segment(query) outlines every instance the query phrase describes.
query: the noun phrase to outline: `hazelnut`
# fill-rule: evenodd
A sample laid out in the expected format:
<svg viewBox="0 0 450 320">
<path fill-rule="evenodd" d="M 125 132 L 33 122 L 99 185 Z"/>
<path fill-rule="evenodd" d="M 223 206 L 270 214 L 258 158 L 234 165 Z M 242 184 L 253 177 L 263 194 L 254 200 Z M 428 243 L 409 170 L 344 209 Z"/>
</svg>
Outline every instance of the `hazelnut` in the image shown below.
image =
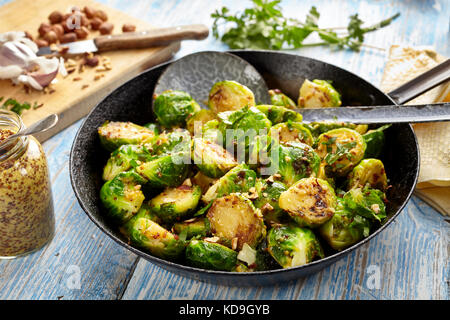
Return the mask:
<svg viewBox="0 0 450 320">
<path fill-rule="evenodd" d="M 95 67 L 99 64 L 99 60 L 97 56 L 95 56 L 89 57 L 89 56 L 84 59 L 84 64 L 89 66 L 91 67 Z"/>
<path fill-rule="evenodd" d="M 48 42 L 46 40 L 40 39 L 36 39 L 35 41 L 36 45 L 40 48 L 41 47 L 45 47 L 49 46 Z"/>
<path fill-rule="evenodd" d="M 102 35 L 111 34 L 113 30 L 114 26 L 114 25 L 108 22 L 105 22 L 100 25 L 99 30 Z"/>
<path fill-rule="evenodd" d="M 63 26 L 60 24 L 54 24 L 53 26 L 52 24 L 51 30 L 55 32 L 59 40 L 62 36 L 63 36 L 65 31 L 64 30 Z"/>
<path fill-rule="evenodd" d="M 41 24 L 38 30 L 39 34 L 39 35 L 43 37 L 47 32 L 51 30 L 51 25 L 47 23 L 41 23 Z"/>
<path fill-rule="evenodd" d="M 54 31 L 50 30 L 45 34 L 43 38 L 50 44 L 56 43 L 58 40 L 58 36 Z"/>
<path fill-rule="evenodd" d="M 99 30 L 100 26 L 103 22 L 100 18 L 96 17 L 95 17 L 90 21 L 90 25 L 93 30 Z"/>
<path fill-rule="evenodd" d="M 102 20 L 103 21 L 107 21 L 108 19 L 108 17 L 106 13 L 102 10 L 96 10 L 94 13 L 94 17 L 96 17 Z"/>
<path fill-rule="evenodd" d="M 88 34 L 89 34 L 89 30 L 84 26 L 80 27 L 82 28 L 76 29 L 73 31 L 76 33 L 77 37 L 77 39 L 83 39 L 87 38 Z"/>
<path fill-rule="evenodd" d="M 86 6 L 83 9 L 83 11 L 88 19 L 90 19 L 94 18 L 95 10 L 93 8 Z"/>
<path fill-rule="evenodd" d="M 60 23 L 63 21 L 63 14 L 59 11 L 53 11 L 49 16 L 48 18 L 51 24 L 55 24 Z"/>
<path fill-rule="evenodd" d="M 74 42 L 77 40 L 77 36 L 75 32 L 71 32 L 64 34 L 64 35 L 61 39 L 61 43 L 65 43 Z"/>
<path fill-rule="evenodd" d="M 132 24 L 124 24 L 122 27 L 122 31 L 125 32 L 134 32 L 136 30 L 136 26 Z"/>
</svg>

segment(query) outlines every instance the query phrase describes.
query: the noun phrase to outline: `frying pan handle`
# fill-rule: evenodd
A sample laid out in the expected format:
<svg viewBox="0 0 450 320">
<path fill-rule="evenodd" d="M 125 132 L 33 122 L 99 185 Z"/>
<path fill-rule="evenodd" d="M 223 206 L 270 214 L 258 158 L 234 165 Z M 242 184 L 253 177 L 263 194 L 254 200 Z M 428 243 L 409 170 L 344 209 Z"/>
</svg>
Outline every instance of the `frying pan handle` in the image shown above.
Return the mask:
<svg viewBox="0 0 450 320">
<path fill-rule="evenodd" d="M 100 36 L 94 39 L 96 45 L 99 51 L 106 51 L 124 49 L 133 49 L 144 48 L 167 45 L 175 41 L 188 40 L 201 40 L 206 38 L 209 34 L 209 30 L 207 26 L 200 24 L 195 25 L 188 25 L 173 27 L 156 29 L 132 33 L 125 33 L 117 35 Z"/>
<path fill-rule="evenodd" d="M 425 92 L 437 86 L 450 79 L 450 59 L 447 60 L 419 76 L 397 88 L 389 93 L 387 94 L 398 104 L 403 104 L 411 100 Z"/>
</svg>

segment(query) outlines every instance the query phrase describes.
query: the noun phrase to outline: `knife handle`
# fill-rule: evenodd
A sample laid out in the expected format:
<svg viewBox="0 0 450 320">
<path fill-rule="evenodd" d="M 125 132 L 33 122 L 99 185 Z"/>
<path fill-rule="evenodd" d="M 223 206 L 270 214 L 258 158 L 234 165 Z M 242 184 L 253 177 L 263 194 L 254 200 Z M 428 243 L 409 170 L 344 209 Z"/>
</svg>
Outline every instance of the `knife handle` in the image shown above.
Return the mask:
<svg viewBox="0 0 450 320">
<path fill-rule="evenodd" d="M 167 45 L 173 42 L 183 40 L 201 40 L 208 37 L 209 31 L 208 27 L 202 24 L 197 24 L 193 25 L 187 25 L 174 27 L 155 29 L 146 31 L 131 33 L 127 33 L 116 35 L 101 36 L 94 39 L 94 41 L 99 51 L 107 51 L 125 49 L 133 49 L 144 48 Z"/>
</svg>

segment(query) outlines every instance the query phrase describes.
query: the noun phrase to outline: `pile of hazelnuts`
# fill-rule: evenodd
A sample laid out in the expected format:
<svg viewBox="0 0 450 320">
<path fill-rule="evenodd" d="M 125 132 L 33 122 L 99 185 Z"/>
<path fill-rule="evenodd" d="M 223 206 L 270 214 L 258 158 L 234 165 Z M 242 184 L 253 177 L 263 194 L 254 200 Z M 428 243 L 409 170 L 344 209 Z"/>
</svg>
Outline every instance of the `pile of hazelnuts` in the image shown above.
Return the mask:
<svg viewBox="0 0 450 320">
<path fill-rule="evenodd" d="M 49 23 L 43 22 L 38 29 L 39 37 L 35 40 L 34 40 L 38 47 L 48 46 L 52 44 L 62 44 L 76 41 L 86 39 L 91 31 L 98 31 L 103 35 L 111 34 L 114 28 L 113 24 L 107 21 L 109 16 L 102 10 L 97 10 L 86 6 L 81 10 L 76 7 L 71 8 L 71 12 L 64 14 L 59 11 L 53 11 L 48 17 Z M 134 25 L 128 24 L 124 24 L 122 28 L 122 32 L 134 32 L 136 28 Z"/>
</svg>

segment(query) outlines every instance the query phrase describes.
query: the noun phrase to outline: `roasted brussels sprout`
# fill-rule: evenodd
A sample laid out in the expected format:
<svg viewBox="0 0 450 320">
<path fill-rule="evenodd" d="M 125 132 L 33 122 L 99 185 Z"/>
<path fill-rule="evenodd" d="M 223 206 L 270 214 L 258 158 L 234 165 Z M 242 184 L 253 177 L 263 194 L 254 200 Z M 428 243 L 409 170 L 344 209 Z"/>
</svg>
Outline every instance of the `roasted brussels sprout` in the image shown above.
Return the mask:
<svg viewBox="0 0 450 320">
<path fill-rule="evenodd" d="M 198 138 L 193 139 L 192 153 L 192 157 L 193 163 L 197 166 L 199 170 L 207 176 L 213 178 L 218 178 L 222 176 L 238 164 L 232 155 L 226 150 L 220 146 L 216 144 L 209 141 Z"/>
<path fill-rule="evenodd" d="M 196 184 L 196 185 L 200 186 L 201 190 L 202 190 L 202 194 L 206 193 L 209 188 L 217 181 L 217 179 L 211 178 L 205 175 L 201 172 L 199 170 L 191 179 L 192 183 Z"/>
<path fill-rule="evenodd" d="M 289 121 L 296 122 L 302 122 L 303 118 L 301 114 L 287 108 L 281 106 L 269 105 L 257 105 L 256 108 L 263 112 L 266 116 L 271 122 L 272 124 L 276 124 Z"/>
<path fill-rule="evenodd" d="M 261 212 L 255 208 L 251 201 L 240 194 L 234 193 L 215 200 L 207 213 L 207 217 L 209 221 L 212 234 L 218 237 L 234 249 L 241 250 L 245 243 L 254 248 L 266 236 L 266 230 Z"/>
<path fill-rule="evenodd" d="M 189 132 L 184 129 L 178 128 L 171 131 L 161 133 L 153 142 L 150 146 L 147 146 L 150 150 L 152 154 L 159 155 L 167 155 L 175 153 L 186 153 L 187 159 L 191 159 L 190 158 L 191 136 Z"/>
<path fill-rule="evenodd" d="M 370 130 L 366 133 L 362 135 L 365 141 L 367 146 L 365 151 L 364 158 L 375 158 L 379 157 L 381 153 L 384 146 L 385 140 L 384 130 L 386 130 L 391 125 L 386 125 L 381 127 L 374 130 Z"/>
<path fill-rule="evenodd" d="M 348 177 L 348 187 L 349 189 L 361 187 L 362 188 L 368 185 L 369 187 L 385 191 L 388 185 L 387 177 L 385 171 L 384 166 L 381 160 L 375 159 L 364 159 L 351 171 Z"/>
<path fill-rule="evenodd" d="M 202 126 L 206 123 L 211 120 L 217 119 L 217 118 L 216 114 L 212 111 L 207 109 L 201 109 L 195 113 L 187 119 L 186 128 L 190 133 L 192 135 L 196 134 L 196 129 L 200 134 L 202 131 Z"/>
<path fill-rule="evenodd" d="M 285 107 L 291 109 L 295 109 L 297 106 L 294 101 L 277 89 L 272 89 L 274 90 L 269 90 L 269 94 L 271 98 L 271 103 L 276 106 L 280 106 Z"/>
<path fill-rule="evenodd" d="M 144 163 L 136 167 L 136 171 L 141 175 L 148 179 L 147 185 L 157 188 L 174 187 L 179 186 L 187 177 L 189 173 L 189 166 L 181 161 L 177 154 L 170 155 L 164 156 Z"/>
<path fill-rule="evenodd" d="M 195 211 L 196 208 L 202 195 L 200 186 L 183 184 L 181 186 L 174 188 L 167 188 L 157 196 L 150 200 L 149 205 L 153 213 L 154 213 L 166 224 L 170 224 L 174 222 L 182 220 L 186 218 Z"/>
<path fill-rule="evenodd" d="M 209 93 L 208 105 L 211 110 L 217 114 L 221 112 L 227 111 L 238 110 L 243 107 L 248 106 L 255 106 L 255 98 L 253 92 L 247 87 L 235 81 L 230 81 L 226 80 L 214 84 Z"/>
<path fill-rule="evenodd" d="M 310 81 L 306 79 L 302 85 L 299 92 L 298 107 L 301 108 L 314 108 L 335 107 L 339 107 L 341 104 L 341 100 L 340 95 L 333 87 L 330 83 L 324 80 L 317 80 Z"/>
<path fill-rule="evenodd" d="M 278 167 L 277 171 L 281 176 L 284 183 L 288 186 L 290 186 L 300 179 L 308 177 L 312 175 L 317 175 L 320 165 L 320 158 L 312 148 L 306 144 L 295 142 L 290 142 L 288 143 L 279 145 L 278 150 L 278 159 L 275 159 L 271 154 L 272 163 L 271 164 L 275 169 L 278 160 Z"/>
<path fill-rule="evenodd" d="M 158 257 L 170 260 L 178 260 L 182 255 L 185 249 L 185 242 L 164 228 L 154 221 L 147 211 L 142 210 L 128 221 L 121 229 L 121 230 L 129 239 L 131 243 L 148 251 L 152 254 Z"/>
<path fill-rule="evenodd" d="M 369 220 L 361 216 L 353 214 L 352 212 L 345 207 L 342 200 L 338 199 L 338 203 L 336 211 L 332 218 L 324 224 L 320 226 L 318 230 L 320 234 L 333 249 L 340 251 L 356 243 L 369 235 L 371 225 Z"/>
<path fill-rule="evenodd" d="M 338 128 L 324 133 L 319 136 L 316 149 L 318 154 L 326 164 L 326 172 L 339 177 L 347 175 L 362 159 L 364 155 L 366 147 L 366 143 L 360 134 L 352 129 L 344 128 Z"/>
<path fill-rule="evenodd" d="M 331 219 L 334 214 L 336 206 L 336 196 L 332 187 L 324 180 L 313 177 L 301 179 L 286 191 L 282 193 L 279 198 L 279 205 L 281 209 L 286 210 L 291 217 L 299 225 L 314 228 L 319 226 Z"/>
<path fill-rule="evenodd" d="M 252 170 L 245 164 L 240 164 L 232 169 L 223 176 L 212 185 L 204 195 L 202 199 L 205 203 L 209 203 L 211 201 L 215 199 L 232 193 L 239 192 L 243 193 L 248 192 L 251 188 L 255 186 L 256 180 L 256 173 Z"/>
<path fill-rule="evenodd" d="M 155 157 L 149 150 L 145 145 L 122 145 L 112 153 L 105 166 L 103 172 L 103 179 L 106 181 L 113 179 L 116 175 L 122 172 L 128 171 L 129 169 L 134 168 L 143 162 L 149 161 Z"/>
<path fill-rule="evenodd" d="M 135 124 L 130 122 L 114 122 L 106 121 L 103 125 L 98 128 L 98 132 L 101 144 L 107 150 L 111 152 L 115 150 L 122 145 L 129 144 L 139 144 L 150 143 L 155 139 L 156 135 L 153 131 L 149 129 Z"/>
<path fill-rule="evenodd" d="M 223 245 L 216 243 L 198 240 L 191 240 L 188 245 L 185 252 L 186 260 L 190 266 L 206 269 L 224 271 L 231 271 L 237 266 L 237 252 Z"/>
<path fill-rule="evenodd" d="M 278 137 L 280 142 L 291 142 L 289 141 L 301 142 L 311 146 L 314 144 L 314 139 L 309 129 L 307 129 L 302 123 L 289 121 L 284 123 L 280 123 L 274 126 L 270 129 L 270 133 L 271 137 Z"/>
<path fill-rule="evenodd" d="M 184 234 L 186 235 L 186 239 L 190 239 L 194 237 L 204 237 L 210 234 L 210 228 L 208 218 L 200 217 L 195 218 L 175 223 L 172 228 L 173 232 L 179 235 Z"/>
<path fill-rule="evenodd" d="M 140 175 L 133 171 L 119 173 L 119 174 L 111 180 L 107 181 L 102 187 L 100 191 L 100 198 L 104 207 L 107 209 L 108 216 L 117 224 L 122 224 L 129 220 L 132 216 L 138 212 L 144 200 L 144 195 L 140 189 L 142 184 L 146 182 Z"/>
<path fill-rule="evenodd" d="M 186 92 L 175 90 L 167 90 L 157 96 L 153 103 L 153 109 L 159 123 L 163 126 L 169 128 L 177 126 L 185 126 L 188 117 L 201 109 L 197 102 Z"/>
<path fill-rule="evenodd" d="M 346 208 L 351 211 L 355 215 L 359 215 L 368 219 L 375 221 L 382 222 L 386 216 L 386 208 L 384 202 L 386 198 L 384 193 L 377 189 L 372 189 L 367 187 L 365 188 L 355 188 L 351 189 L 345 194 L 343 198 Z"/>
<path fill-rule="evenodd" d="M 269 223 L 273 222 L 278 223 L 284 222 L 286 220 L 287 216 L 286 212 L 282 210 L 279 206 L 279 198 L 282 193 L 287 190 L 286 185 L 281 182 L 273 181 L 273 179 L 269 179 L 263 180 L 259 179 L 255 185 L 258 196 L 253 202 L 256 208 L 260 209 L 264 217 L 264 220 Z"/>
<path fill-rule="evenodd" d="M 269 232 L 267 238 L 269 252 L 282 268 L 287 268 L 304 265 L 311 262 L 316 258 L 323 258 L 324 256 L 320 243 L 313 232 L 309 229 L 299 227 L 291 224 L 289 225 L 281 225 L 273 227 Z"/>
<path fill-rule="evenodd" d="M 255 107 L 244 107 L 239 110 L 231 112 L 223 112 L 218 115 L 220 122 L 219 127 L 225 139 L 225 146 L 230 152 L 237 155 L 237 162 L 247 162 L 249 151 L 249 146 L 258 135 L 267 135 L 272 124 L 265 115 Z"/>
</svg>

